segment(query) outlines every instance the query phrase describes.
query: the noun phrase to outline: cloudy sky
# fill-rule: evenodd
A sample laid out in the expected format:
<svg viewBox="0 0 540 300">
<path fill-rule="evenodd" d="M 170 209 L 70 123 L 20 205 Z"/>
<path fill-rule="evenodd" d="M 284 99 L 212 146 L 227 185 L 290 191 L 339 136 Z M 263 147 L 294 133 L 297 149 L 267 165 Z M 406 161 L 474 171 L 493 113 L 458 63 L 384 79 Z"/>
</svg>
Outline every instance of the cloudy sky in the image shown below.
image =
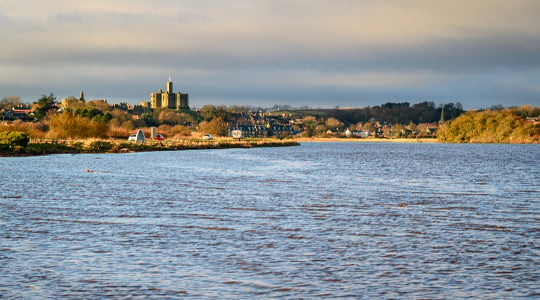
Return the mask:
<svg viewBox="0 0 540 300">
<path fill-rule="evenodd" d="M 0 0 L 0 97 L 18 95 L 26 102 L 33 102 L 42 95 L 52 93 L 59 99 L 84 91 L 87 99 L 108 99 L 110 103 L 148 101 L 150 93 L 165 87 L 165 83 L 171 76 L 175 91 L 189 92 L 192 108 L 210 104 L 270 106 L 276 104 L 319 107 L 361 107 L 389 102 L 411 102 L 433 101 L 437 103 L 460 102 L 467 109 L 501 105 L 508 106 L 528 104 L 540 107 L 540 0 L 231 0 L 98 0 L 86 1 L 54 0 Z"/>
</svg>

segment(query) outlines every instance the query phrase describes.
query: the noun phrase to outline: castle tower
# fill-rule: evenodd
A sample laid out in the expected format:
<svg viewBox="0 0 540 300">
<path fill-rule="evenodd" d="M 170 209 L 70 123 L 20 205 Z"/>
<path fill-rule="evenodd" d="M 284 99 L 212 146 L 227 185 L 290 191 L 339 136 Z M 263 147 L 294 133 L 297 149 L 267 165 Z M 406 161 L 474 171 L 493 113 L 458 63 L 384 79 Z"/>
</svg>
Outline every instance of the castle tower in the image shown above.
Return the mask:
<svg viewBox="0 0 540 300">
<path fill-rule="evenodd" d="M 180 93 L 179 91 L 178 95 L 178 99 L 177 104 L 178 109 L 190 109 L 189 106 L 189 95 L 186 93 Z"/>
<path fill-rule="evenodd" d="M 173 92 L 173 84 L 170 77 L 169 78 L 169 79 L 167 83 L 166 84 L 166 90 L 168 94 L 172 94 Z"/>
<path fill-rule="evenodd" d="M 154 109 L 156 108 L 160 108 L 162 105 L 162 97 L 163 91 L 160 89 L 158 92 L 150 94 L 150 107 Z"/>
</svg>

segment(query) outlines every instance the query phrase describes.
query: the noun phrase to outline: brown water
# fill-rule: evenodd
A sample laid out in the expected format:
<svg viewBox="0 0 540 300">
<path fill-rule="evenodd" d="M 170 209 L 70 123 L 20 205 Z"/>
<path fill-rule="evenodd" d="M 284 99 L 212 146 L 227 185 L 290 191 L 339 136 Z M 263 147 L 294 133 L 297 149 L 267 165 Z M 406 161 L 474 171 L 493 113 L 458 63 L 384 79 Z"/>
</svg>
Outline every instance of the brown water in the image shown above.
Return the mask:
<svg viewBox="0 0 540 300">
<path fill-rule="evenodd" d="M 124 154 L 66 155 L 0 159 L 0 299 L 70 298 L 75 299 L 116 298 L 337 298 L 536 298 L 540 297 L 540 247 L 539 243 L 540 147 L 536 145 L 461 145 L 431 144 L 307 143 L 297 147 L 159 152 Z"/>
</svg>

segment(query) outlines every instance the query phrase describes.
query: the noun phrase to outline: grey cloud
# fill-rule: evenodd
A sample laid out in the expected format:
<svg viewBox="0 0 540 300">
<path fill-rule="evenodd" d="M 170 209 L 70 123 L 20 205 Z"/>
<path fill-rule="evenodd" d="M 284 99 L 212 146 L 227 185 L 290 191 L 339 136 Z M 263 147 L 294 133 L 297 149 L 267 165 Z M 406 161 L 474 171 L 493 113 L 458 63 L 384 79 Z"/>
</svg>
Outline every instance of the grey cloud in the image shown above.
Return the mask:
<svg viewBox="0 0 540 300">
<path fill-rule="evenodd" d="M 493 69 L 506 68 L 520 70 L 536 69 L 540 67 L 540 39 L 524 42 L 525 38 L 517 37 L 511 37 L 507 38 L 494 36 L 463 40 L 433 40 L 428 43 L 411 46 L 403 46 L 395 48 L 372 49 L 373 53 L 359 58 L 358 64 L 369 68 L 394 69 L 400 70 L 407 69 L 428 69 L 443 72 L 467 72 L 492 71 Z"/>
<path fill-rule="evenodd" d="M 97 73 L 86 79 L 76 76 L 72 79 L 59 82 L 40 82 L 29 84 L 23 81 L 7 86 L 0 84 L 0 90 L 7 95 L 21 95 L 25 101 L 35 101 L 40 95 L 52 92 L 59 99 L 72 95 L 77 95 L 82 88 L 89 99 L 107 99 L 111 102 L 127 102 L 136 103 L 147 101 L 150 93 L 163 87 L 169 75 L 173 77 L 174 89 L 189 93 L 192 106 L 197 107 L 207 104 L 219 105 L 246 104 L 263 106 L 276 104 L 305 105 L 316 107 L 332 107 L 337 105 L 343 107 L 358 107 L 382 104 L 389 101 L 417 103 L 423 101 L 432 101 L 436 103 L 461 102 L 466 109 L 486 107 L 496 104 L 508 106 L 525 104 L 540 105 L 537 89 L 523 89 L 523 84 L 513 84 L 510 76 L 472 77 L 468 76 L 453 82 L 421 86 L 376 88 L 368 87 L 340 87 L 320 85 L 307 88 L 281 82 L 275 78 L 267 78 L 265 74 L 260 74 L 257 82 L 253 81 L 251 72 L 241 72 L 233 74 L 224 73 L 215 75 L 211 80 L 207 78 L 197 80 L 185 75 L 179 70 L 175 74 L 170 69 L 144 76 L 143 71 L 131 75 L 101 76 Z M 540 85 L 539 79 L 530 79 L 532 84 Z M 257 83 L 267 81 L 267 84 Z"/>
<path fill-rule="evenodd" d="M 82 88 L 90 97 L 114 99 L 136 103 L 147 99 L 149 93 L 161 88 L 168 76 L 173 76 L 175 86 L 190 93 L 193 102 L 203 106 L 211 100 L 233 105 L 246 101 L 310 105 L 325 104 L 347 106 L 375 105 L 389 101 L 459 101 L 471 108 L 485 103 L 511 105 L 516 101 L 538 105 L 540 100 L 539 81 L 534 75 L 540 74 L 540 37 L 538 20 L 531 17 L 535 2 L 519 2 L 533 6 L 513 7 L 508 15 L 501 7 L 489 11 L 495 15 L 482 17 L 480 8 L 489 7 L 506 2 L 483 2 L 479 5 L 460 2 L 442 3 L 455 9 L 447 17 L 429 1 L 394 1 L 382 3 L 375 1 L 232 1 L 227 3 L 205 0 L 188 2 L 162 1 L 158 5 L 145 1 L 130 2 L 129 9 L 120 9 L 122 3 L 102 2 L 103 10 L 96 4 L 89 10 L 70 2 L 74 9 L 50 9 L 44 19 L 13 19 L 10 15 L 0 13 L 0 24 L 12 23 L 17 26 L 0 28 L 6 46 L 0 52 L 0 67 L 12 71 L 0 76 L 0 97 L 9 94 L 28 95 L 28 100 L 53 91 L 59 98 L 77 94 Z M 434 80 L 413 81 L 408 85 L 335 84 L 336 80 L 323 82 L 335 74 L 337 79 L 358 74 L 368 77 L 370 73 L 384 72 L 413 77 L 422 72 L 433 74 Z M 393 6 L 392 16 L 404 21 L 400 8 L 414 14 L 414 8 L 422 8 L 422 16 L 434 17 L 415 24 L 397 23 L 385 28 L 390 17 L 380 7 Z M 316 76 L 322 74 L 313 84 L 309 84 L 310 77 L 294 82 L 294 76 L 302 76 L 303 72 Z M 424 28 L 425 22 L 434 22 L 434 29 Z M 467 14 L 467 18 L 459 18 L 460 9 Z M 362 16 L 354 19 L 356 11 Z M 51 74 L 45 77 L 33 74 Z M 504 21 L 491 23 L 498 18 Z"/>
<path fill-rule="evenodd" d="M 534 41 L 528 44 L 521 42 L 519 38 L 505 40 L 485 38 L 481 40 L 455 41 L 433 41 L 426 45 L 403 46 L 396 48 L 379 48 L 363 49 L 356 54 L 354 48 L 343 53 L 338 52 L 321 55 L 313 52 L 282 52 L 275 55 L 264 53 L 251 52 L 240 49 L 236 51 L 223 51 L 211 49 L 197 49 L 185 51 L 160 51 L 156 49 L 104 48 L 99 47 L 79 49 L 59 49 L 49 52 L 33 53 L 17 52 L 18 57 L 11 62 L 16 63 L 27 63 L 48 65 L 63 64 L 84 65 L 89 64 L 122 66 L 136 64 L 141 67 L 157 66 L 175 68 L 194 68 L 212 70 L 239 70 L 274 69 L 293 70 L 297 69 L 327 71 L 382 70 L 433 70 L 439 72 L 482 72 L 502 68 L 517 70 L 528 70 L 540 68 L 540 42 Z"/>
<path fill-rule="evenodd" d="M 67 22 L 85 22 L 89 21 L 93 18 L 87 14 L 70 12 L 72 13 L 59 13 L 55 15 L 50 19 L 54 21 Z"/>
</svg>

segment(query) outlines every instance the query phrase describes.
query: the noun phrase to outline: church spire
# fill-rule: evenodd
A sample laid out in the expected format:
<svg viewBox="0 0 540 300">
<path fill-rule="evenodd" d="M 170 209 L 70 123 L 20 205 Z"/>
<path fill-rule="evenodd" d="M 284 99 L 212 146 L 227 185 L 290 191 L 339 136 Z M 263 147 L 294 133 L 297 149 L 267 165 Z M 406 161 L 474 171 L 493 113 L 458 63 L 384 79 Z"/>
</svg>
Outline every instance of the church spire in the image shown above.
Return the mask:
<svg viewBox="0 0 540 300">
<path fill-rule="evenodd" d="M 445 122 L 445 118 L 444 113 L 445 105 L 443 105 L 441 111 L 441 117 L 439 123 L 441 124 Z"/>
</svg>

